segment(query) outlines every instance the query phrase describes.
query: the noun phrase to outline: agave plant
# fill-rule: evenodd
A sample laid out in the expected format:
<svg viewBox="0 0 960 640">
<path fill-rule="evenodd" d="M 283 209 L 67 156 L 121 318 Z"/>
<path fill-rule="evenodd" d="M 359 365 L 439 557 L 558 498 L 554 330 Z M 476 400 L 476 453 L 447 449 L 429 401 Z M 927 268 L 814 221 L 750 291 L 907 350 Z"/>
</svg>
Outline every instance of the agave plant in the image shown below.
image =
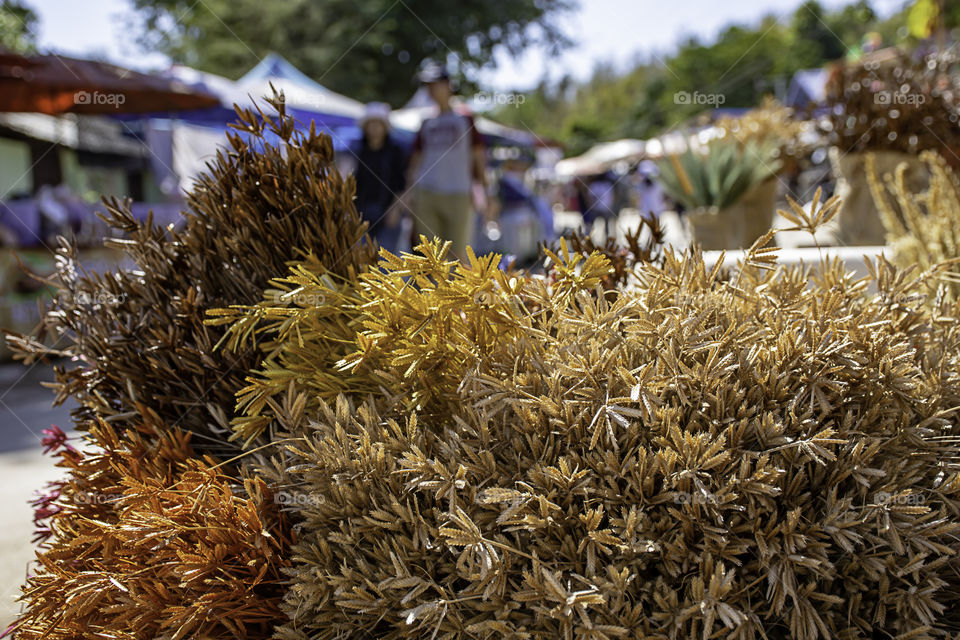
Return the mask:
<svg viewBox="0 0 960 640">
<path fill-rule="evenodd" d="M 710 143 L 703 152 L 689 149 L 684 153 L 672 156 L 659 163 L 662 184 L 667 194 L 674 200 L 690 210 L 700 207 L 715 207 L 722 209 L 733 204 L 751 188 L 769 178 L 779 169 L 778 150 L 775 145 L 748 140 L 742 144 L 732 139 L 719 139 Z"/>
</svg>

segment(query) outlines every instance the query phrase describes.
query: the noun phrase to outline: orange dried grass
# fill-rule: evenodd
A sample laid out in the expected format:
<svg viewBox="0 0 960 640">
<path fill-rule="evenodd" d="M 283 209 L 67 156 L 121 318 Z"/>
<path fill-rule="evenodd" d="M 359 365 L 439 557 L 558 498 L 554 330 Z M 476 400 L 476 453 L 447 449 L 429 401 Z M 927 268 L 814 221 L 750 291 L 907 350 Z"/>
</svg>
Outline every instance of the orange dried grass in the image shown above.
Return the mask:
<svg viewBox="0 0 960 640">
<path fill-rule="evenodd" d="M 261 479 L 230 477 L 209 458 L 195 458 L 186 432 L 148 423 L 139 429 L 120 432 L 103 420 L 88 424 L 88 442 L 97 448 L 81 452 L 61 451 L 58 465 L 69 470 L 56 504 L 61 509 L 49 517 L 51 537 L 37 553 L 38 567 L 22 590 L 28 608 L 14 625 L 16 640 L 99 638 L 138 640 L 197 638 L 268 638 L 275 624 L 285 618 L 279 607 L 283 592 L 281 570 L 286 564 L 291 535 L 270 491 Z"/>
</svg>

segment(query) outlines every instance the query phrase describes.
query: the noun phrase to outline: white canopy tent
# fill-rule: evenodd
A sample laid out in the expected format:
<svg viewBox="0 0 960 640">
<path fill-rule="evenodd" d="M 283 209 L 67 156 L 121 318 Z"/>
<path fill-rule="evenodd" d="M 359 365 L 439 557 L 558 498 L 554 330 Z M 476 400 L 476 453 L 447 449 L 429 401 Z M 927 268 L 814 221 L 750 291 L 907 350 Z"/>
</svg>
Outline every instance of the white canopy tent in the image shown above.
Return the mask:
<svg viewBox="0 0 960 640">
<path fill-rule="evenodd" d="M 711 141 L 722 135 L 722 130 L 711 126 L 692 132 L 670 131 L 658 137 L 647 140 L 627 139 L 599 143 L 581 155 L 562 160 L 556 164 L 557 176 L 562 177 L 598 174 L 610 169 L 619 163 L 634 162 L 644 159 L 656 159 L 684 152 L 690 149 L 701 149 Z"/>
<path fill-rule="evenodd" d="M 222 107 L 232 109 L 234 104 L 249 107 L 272 94 L 271 86 L 284 93 L 286 105 L 322 116 L 340 117 L 354 120 L 363 114 L 364 104 L 330 90 L 309 78 L 280 56 L 276 54 L 268 54 L 263 60 L 236 81 L 216 74 L 201 71 L 181 65 L 174 65 L 167 74 L 189 85 L 199 85 L 220 98 Z"/>
<path fill-rule="evenodd" d="M 333 91 L 314 81 L 301 72 L 279 55 L 271 53 L 237 81 L 236 86 L 239 91 L 257 98 L 271 95 L 271 86 L 284 93 L 285 103 L 291 107 L 330 116 L 341 116 L 355 121 L 365 112 L 363 103 Z"/>
<path fill-rule="evenodd" d="M 637 160 L 643 157 L 646 145 L 645 141 L 634 139 L 623 139 L 609 142 L 599 143 L 580 156 L 565 159 L 558 162 L 555 169 L 558 176 L 563 177 L 598 174 L 608 169 L 619 162 Z"/>
<path fill-rule="evenodd" d="M 517 145 L 533 147 L 546 145 L 538 145 L 539 139 L 531 132 L 507 126 L 475 113 L 461 97 L 455 95 L 451 101 L 452 108 L 458 112 L 473 115 L 476 128 L 482 135 L 513 143 Z M 403 107 L 391 113 L 391 124 L 394 128 L 410 132 L 415 132 L 419 131 L 422 121 L 436 113 L 436 107 L 425 86 L 421 86 L 411 97 Z"/>
<path fill-rule="evenodd" d="M 279 55 L 269 53 L 263 60 L 236 81 L 222 76 L 178 65 L 172 67 L 167 73 L 189 85 L 201 87 L 220 98 L 221 106 L 202 112 L 178 117 L 165 125 L 171 130 L 173 171 L 178 177 L 180 189 L 188 189 L 226 140 L 227 124 L 235 119 L 233 104 L 250 109 L 256 103 L 264 108 L 264 98 L 273 95 L 271 87 L 283 93 L 286 106 L 294 111 L 296 117 L 305 123 L 314 120 L 333 135 L 335 147 L 345 144 L 335 133 L 340 129 L 353 126 L 365 109 L 362 103 L 328 89 L 305 75 Z"/>
</svg>

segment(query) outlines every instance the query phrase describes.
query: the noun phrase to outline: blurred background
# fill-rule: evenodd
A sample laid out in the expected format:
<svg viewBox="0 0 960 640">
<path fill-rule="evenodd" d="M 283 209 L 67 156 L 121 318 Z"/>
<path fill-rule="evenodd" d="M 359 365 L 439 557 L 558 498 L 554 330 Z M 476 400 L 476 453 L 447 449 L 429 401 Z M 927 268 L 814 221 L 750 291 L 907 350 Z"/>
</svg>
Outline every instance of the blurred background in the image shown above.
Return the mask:
<svg viewBox="0 0 960 640">
<path fill-rule="evenodd" d="M 622 240 L 643 216 L 659 219 L 669 244 L 681 249 L 696 241 L 711 251 L 743 249 L 770 228 L 793 226 L 775 212 L 791 198 L 806 207 L 817 189 L 845 195 L 844 214 L 816 238 L 792 230 L 777 235 L 787 261 L 809 259 L 814 246 L 827 247 L 855 268 L 864 253 L 884 246 L 887 233 L 869 196 L 863 153 L 879 153 L 881 169 L 934 150 L 955 168 L 959 163 L 956 44 L 960 39 L 960 0 L 765 0 L 657 2 L 649 0 L 514 0 L 470 4 L 413 0 L 291 0 L 275 3 L 247 0 L 0 0 L 0 328 L 28 334 L 40 321 L 60 235 L 79 239 L 81 268 L 97 271 L 129 267 L 102 240 L 111 233 L 96 215 L 103 197 L 130 198 L 134 215 L 171 228 L 180 224 L 185 194 L 225 141 L 235 104 L 250 106 L 277 89 L 300 127 L 316 126 L 329 134 L 344 174 L 354 170 L 373 101 L 388 105 L 380 117 L 406 161 L 422 123 L 436 108 L 418 77 L 425 64 L 441 65 L 452 78 L 455 111 L 472 115 L 484 146 L 487 189 L 477 200 L 496 203 L 496 216 L 477 215 L 472 246 L 536 270 L 540 246 L 576 229 L 603 241 Z M 52 366 L 81 366 L 64 361 L 18 363 L 7 346 L 0 347 L 0 495 L 9 521 L 0 534 L 0 626 L 13 619 L 14 597 L 31 561 L 31 494 L 59 474 L 42 452 L 43 430 L 55 424 L 69 432 L 71 406 L 52 407 Z M 391 249 L 410 249 L 414 212 L 400 218 Z"/>
</svg>

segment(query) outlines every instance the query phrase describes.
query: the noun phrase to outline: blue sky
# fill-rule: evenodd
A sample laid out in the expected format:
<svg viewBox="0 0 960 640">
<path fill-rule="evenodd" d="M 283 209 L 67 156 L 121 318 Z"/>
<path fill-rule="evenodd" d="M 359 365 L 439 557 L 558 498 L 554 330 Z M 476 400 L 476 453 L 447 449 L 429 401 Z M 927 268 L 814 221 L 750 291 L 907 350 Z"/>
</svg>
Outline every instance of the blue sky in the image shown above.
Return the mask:
<svg viewBox="0 0 960 640">
<path fill-rule="evenodd" d="M 483 73 L 482 81 L 495 89 L 528 88 L 547 72 L 556 77 L 568 72 L 579 78 L 586 77 L 598 61 L 610 61 L 623 66 L 638 56 L 663 55 L 671 51 L 678 41 L 691 34 L 710 38 L 729 23 L 756 23 L 764 14 L 788 15 L 800 4 L 800 0 L 580 0 L 580 10 L 567 16 L 561 21 L 579 45 L 558 58 L 548 60 L 539 52 L 532 52 L 515 61 L 501 55 L 498 70 Z M 141 69 L 162 68 L 168 63 L 162 55 L 143 53 L 131 39 L 123 16 L 130 13 L 129 0 L 26 0 L 40 16 L 39 39 L 42 47 L 65 53 L 81 55 L 98 53 L 117 63 Z M 902 7 L 906 0 L 872 0 L 872 5 L 884 15 Z M 820 0 L 827 7 L 844 6 L 846 0 Z M 415 9 L 416 1 L 410 0 L 409 4 Z"/>
</svg>

